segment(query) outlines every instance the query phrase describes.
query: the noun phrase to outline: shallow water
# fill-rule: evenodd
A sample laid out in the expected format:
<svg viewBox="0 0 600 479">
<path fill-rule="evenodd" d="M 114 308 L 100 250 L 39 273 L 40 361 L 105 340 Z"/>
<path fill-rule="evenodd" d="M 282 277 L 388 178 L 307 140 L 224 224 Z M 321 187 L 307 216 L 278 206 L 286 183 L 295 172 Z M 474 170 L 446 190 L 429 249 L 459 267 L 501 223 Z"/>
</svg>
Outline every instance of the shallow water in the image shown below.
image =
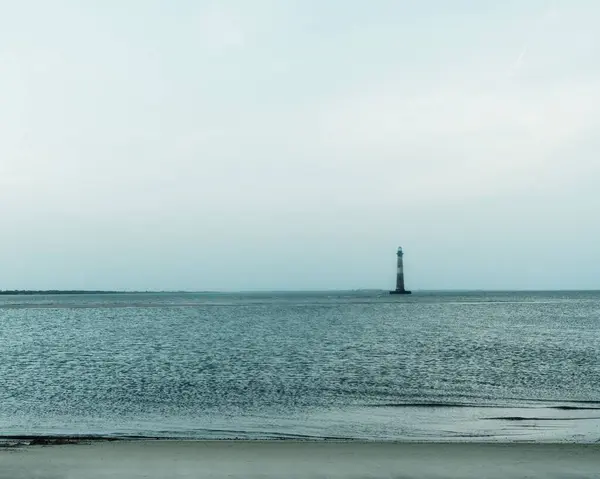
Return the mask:
<svg viewBox="0 0 600 479">
<path fill-rule="evenodd" d="M 286 437 L 386 439 L 539 440 L 594 441 L 600 439 L 600 292 L 498 293 L 418 293 L 401 298 L 382 292 L 350 292 L 346 293 L 152 294 L 47 296 L 0 296 L 0 421 L 2 434 L 100 434 L 206 438 L 229 437 L 259 438 Z"/>
</svg>

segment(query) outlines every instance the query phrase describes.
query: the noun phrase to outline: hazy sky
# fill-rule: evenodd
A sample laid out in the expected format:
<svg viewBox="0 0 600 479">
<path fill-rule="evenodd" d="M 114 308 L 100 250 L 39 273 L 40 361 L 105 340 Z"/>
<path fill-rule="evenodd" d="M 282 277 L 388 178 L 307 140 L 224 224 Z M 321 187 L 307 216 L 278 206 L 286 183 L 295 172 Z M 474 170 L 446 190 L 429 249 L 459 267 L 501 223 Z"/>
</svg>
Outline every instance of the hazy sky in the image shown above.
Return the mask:
<svg viewBox="0 0 600 479">
<path fill-rule="evenodd" d="M 599 1 L 371 0 L 88 0 L 0 0 L 0 289 L 33 288 L 186 289 L 200 290 L 393 288 L 395 283 L 395 249 L 404 246 L 407 287 L 414 289 L 463 288 L 490 289 L 600 288 L 600 5 Z"/>
</svg>

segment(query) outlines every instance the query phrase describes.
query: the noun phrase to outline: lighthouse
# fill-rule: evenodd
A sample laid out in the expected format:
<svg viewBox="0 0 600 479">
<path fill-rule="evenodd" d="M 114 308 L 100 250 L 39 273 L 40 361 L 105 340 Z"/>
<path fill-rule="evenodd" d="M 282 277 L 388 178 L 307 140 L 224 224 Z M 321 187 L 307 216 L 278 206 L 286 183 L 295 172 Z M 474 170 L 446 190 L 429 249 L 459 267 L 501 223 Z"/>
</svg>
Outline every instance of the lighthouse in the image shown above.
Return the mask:
<svg viewBox="0 0 600 479">
<path fill-rule="evenodd" d="M 404 281 L 403 260 L 403 252 L 402 247 L 399 247 L 397 251 L 397 268 L 396 285 L 396 289 L 390 292 L 390 294 L 411 294 L 411 291 L 405 289 Z"/>
</svg>

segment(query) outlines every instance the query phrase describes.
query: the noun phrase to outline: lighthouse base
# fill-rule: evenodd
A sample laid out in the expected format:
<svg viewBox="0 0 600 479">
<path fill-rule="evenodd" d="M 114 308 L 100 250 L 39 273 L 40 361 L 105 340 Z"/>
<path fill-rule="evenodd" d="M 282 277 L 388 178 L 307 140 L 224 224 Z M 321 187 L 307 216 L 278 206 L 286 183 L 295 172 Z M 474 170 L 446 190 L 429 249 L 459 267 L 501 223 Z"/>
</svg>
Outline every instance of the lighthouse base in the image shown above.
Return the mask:
<svg viewBox="0 0 600 479">
<path fill-rule="evenodd" d="M 409 290 L 392 290 L 394 291 L 390 291 L 389 293 L 394 295 L 397 294 L 403 295 L 407 294 L 411 294 L 413 293 Z"/>
</svg>

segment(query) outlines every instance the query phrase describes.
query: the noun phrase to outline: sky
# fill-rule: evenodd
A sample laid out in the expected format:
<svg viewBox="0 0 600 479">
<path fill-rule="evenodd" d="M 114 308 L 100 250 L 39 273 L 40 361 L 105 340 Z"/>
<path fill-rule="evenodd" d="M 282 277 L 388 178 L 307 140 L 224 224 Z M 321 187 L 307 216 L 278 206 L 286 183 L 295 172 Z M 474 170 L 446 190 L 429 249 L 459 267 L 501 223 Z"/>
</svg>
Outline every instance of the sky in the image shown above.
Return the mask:
<svg viewBox="0 0 600 479">
<path fill-rule="evenodd" d="M 0 289 L 249 290 L 394 289 L 396 248 L 403 245 L 407 289 L 600 289 L 600 30 L 600 3 L 595 0 L 531 0 L 495 2 L 482 0 L 206 0 L 0 0 Z"/>
</svg>

